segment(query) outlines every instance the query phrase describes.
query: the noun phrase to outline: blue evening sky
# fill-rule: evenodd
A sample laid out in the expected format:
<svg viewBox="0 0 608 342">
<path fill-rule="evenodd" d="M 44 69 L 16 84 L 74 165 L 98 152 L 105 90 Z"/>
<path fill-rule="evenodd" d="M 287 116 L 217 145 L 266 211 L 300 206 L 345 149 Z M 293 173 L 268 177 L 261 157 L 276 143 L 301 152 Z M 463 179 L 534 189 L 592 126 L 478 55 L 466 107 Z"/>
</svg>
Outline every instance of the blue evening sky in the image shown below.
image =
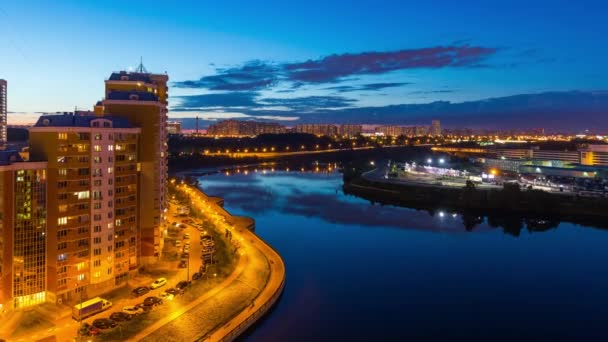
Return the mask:
<svg viewBox="0 0 608 342">
<path fill-rule="evenodd" d="M 171 116 L 177 118 L 201 113 L 210 117 L 249 116 L 294 118 L 315 110 L 315 103 L 323 109 L 370 107 L 443 101 L 459 102 L 550 91 L 595 91 L 608 89 L 607 3 L 600 1 L 521 0 L 503 1 L 382 1 L 374 0 L 341 1 L 331 0 L 283 1 L 262 0 L 252 1 L 23 1 L 0 2 L 0 77 L 9 80 L 9 124 L 31 119 L 33 113 L 88 109 L 103 96 L 103 81 L 111 72 L 136 67 L 141 55 L 148 70 L 168 73 L 175 85 L 171 90 Z M 438 47 L 447 49 L 439 52 L 424 50 Z M 334 62 L 325 58 L 332 55 L 340 55 Z M 249 67 L 255 61 L 253 74 Z"/>
</svg>

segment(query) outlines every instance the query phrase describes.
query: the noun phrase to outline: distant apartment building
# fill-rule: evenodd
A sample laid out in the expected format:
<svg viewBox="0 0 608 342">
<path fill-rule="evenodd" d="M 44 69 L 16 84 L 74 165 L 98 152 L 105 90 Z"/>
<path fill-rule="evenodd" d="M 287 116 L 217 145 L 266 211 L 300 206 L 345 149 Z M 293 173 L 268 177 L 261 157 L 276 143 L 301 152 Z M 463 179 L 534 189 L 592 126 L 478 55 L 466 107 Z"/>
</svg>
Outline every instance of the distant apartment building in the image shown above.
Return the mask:
<svg viewBox="0 0 608 342">
<path fill-rule="evenodd" d="M 149 73 L 140 65 L 137 72 L 129 72 L 123 71 L 112 73 L 109 79 L 105 81 L 105 99 L 96 106 L 95 111 L 98 115 L 125 118 L 134 126 L 141 128 L 140 141 L 138 145 L 138 153 L 140 165 L 140 187 L 139 191 L 140 211 L 145 214 L 140 217 L 141 260 L 144 264 L 157 262 L 162 250 L 161 226 L 165 218 L 166 198 L 166 182 L 168 177 L 167 152 L 167 134 L 168 76 L 164 74 L 157 74 Z"/>
<path fill-rule="evenodd" d="M 441 136 L 442 134 L 441 125 L 439 120 L 432 120 L 429 134 L 432 136 Z"/>
<path fill-rule="evenodd" d="M 313 134 L 319 136 L 332 136 L 337 135 L 338 131 L 337 130 L 337 126 L 332 124 L 298 124 L 295 128 L 295 133 L 304 133 Z"/>
<path fill-rule="evenodd" d="M 6 149 L 7 139 L 7 81 L 0 78 L 0 150 Z"/>
<path fill-rule="evenodd" d="M 389 125 L 384 126 L 375 127 L 375 132 L 381 134 L 385 136 L 391 136 L 395 137 L 400 136 L 404 136 L 411 137 L 416 135 L 416 126 L 407 126 Z"/>
<path fill-rule="evenodd" d="M 177 121 L 168 121 L 167 124 L 167 134 L 181 134 L 181 122 Z"/>
<path fill-rule="evenodd" d="M 209 126 L 207 130 L 207 135 L 222 137 L 254 136 L 262 134 L 279 134 L 287 132 L 285 126 L 275 123 L 260 122 L 252 121 L 230 120 L 224 120 Z"/>
<path fill-rule="evenodd" d="M 138 224 L 142 222 L 141 217 L 153 214 L 139 215 L 139 194 L 140 170 L 138 162 L 140 128 L 135 128 L 125 117 L 66 114 L 43 115 L 30 130 L 30 161 L 46 161 L 47 199 L 46 217 L 47 227 L 46 251 L 47 275 L 47 301 L 54 302 L 72 301 L 81 296 L 88 298 L 126 284 L 129 271 L 139 267 L 140 253 Z"/>
<path fill-rule="evenodd" d="M 0 307 L 1 311 L 28 307 L 46 302 L 47 280 L 47 243 L 46 239 L 49 233 L 47 225 L 46 207 L 47 201 L 46 189 L 47 183 L 46 162 L 24 162 L 16 151 L 0 151 L 0 209 Z"/>
<path fill-rule="evenodd" d="M 349 137 L 353 137 L 359 135 L 363 132 L 363 127 L 362 125 L 350 124 L 343 124 L 338 127 L 338 133 L 340 136 Z"/>
</svg>

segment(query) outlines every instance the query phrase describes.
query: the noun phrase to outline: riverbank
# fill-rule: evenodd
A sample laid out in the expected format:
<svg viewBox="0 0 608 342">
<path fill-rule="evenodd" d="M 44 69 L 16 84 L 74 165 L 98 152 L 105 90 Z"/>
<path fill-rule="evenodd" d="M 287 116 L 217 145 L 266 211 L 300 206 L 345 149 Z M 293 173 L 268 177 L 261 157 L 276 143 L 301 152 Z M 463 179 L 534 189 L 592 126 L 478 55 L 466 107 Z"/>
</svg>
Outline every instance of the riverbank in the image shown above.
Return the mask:
<svg viewBox="0 0 608 342">
<path fill-rule="evenodd" d="M 252 219 L 233 216 L 221 206 L 222 200 L 216 197 L 209 197 L 203 191 L 191 186 L 184 185 L 177 188 L 191 198 L 193 208 L 208 213 L 214 213 L 215 221 L 218 227 L 232 233 L 232 240 L 238 243 L 235 252 L 240 254 L 239 266 L 221 286 L 200 303 L 193 303 L 179 316 L 148 332 L 143 332 L 137 336 L 138 340 L 164 341 L 168 340 L 211 341 L 232 341 L 245 331 L 272 308 L 282 293 L 285 282 L 285 265 L 279 254 L 256 235 L 252 231 L 254 224 Z M 201 317 L 211 324 L 202 324 Z"/>
<path fill-rule="evenodd" d="M 506 186 L 502 188 L 481 188 L 473 186 L 456 187 L 433 184 L 424 184 L 417 182 L 396 182 L 369 176 L 365 172 L 354 176 L 345 177 L 343 188 L 344 192 L 350 194 L 383 204 L 389 204 L 427 210 L 443 209 L 477 213 L 483 212 L 503 215 L 513 215 L 543 219 L 560 220 L 602 227 L 608 227 L 606 220 L 608 216 L 608 203 L 606 199 L 582 197 L 548 193 L 540 190 L 522 190 L 514 186 Z"/>
</svg>

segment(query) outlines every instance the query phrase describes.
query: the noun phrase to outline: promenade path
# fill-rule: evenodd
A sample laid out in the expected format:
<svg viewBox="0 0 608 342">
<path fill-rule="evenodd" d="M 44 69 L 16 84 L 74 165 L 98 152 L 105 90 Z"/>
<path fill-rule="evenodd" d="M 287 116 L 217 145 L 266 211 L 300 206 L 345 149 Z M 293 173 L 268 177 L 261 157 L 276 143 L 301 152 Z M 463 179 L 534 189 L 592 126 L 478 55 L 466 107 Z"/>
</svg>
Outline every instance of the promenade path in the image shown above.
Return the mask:
<svg viewBox="0 0 608 342">
<path fill-rule="evenodd" d="M 283 289 L 285 278 L 285 267 L 280 255 L 247 228 L 249 221 L 235 219 L 218 204 L 218 199 L 209 197 L 198 189 L 181 185 L 179 189 L 190 195 L 193 207 L 203 211 L 207 217 L 211 218 L 221 232 L 227 229 L 232 233 L 232 239 L 237 242 L 238 248 L 236 252 L 241 254 L 236 270 L 218 286 L 180 310 L 148 327 L 135 336 L 134 340 L 157 341 L 230 341 L 242 333 L 269 309 L 278 298 Z"/>
</svg>

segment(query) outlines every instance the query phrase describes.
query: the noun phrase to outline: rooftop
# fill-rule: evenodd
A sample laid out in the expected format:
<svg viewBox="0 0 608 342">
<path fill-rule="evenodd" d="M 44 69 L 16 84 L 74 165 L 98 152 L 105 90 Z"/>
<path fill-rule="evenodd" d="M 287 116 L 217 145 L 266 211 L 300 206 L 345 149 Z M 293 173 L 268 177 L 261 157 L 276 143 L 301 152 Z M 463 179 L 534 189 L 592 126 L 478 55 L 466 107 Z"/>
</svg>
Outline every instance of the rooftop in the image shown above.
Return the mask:
<svg viewBox="0 0 608 342">
<path fill-rule="evenodd" d="M 134 128 L 133 127 L 126 118 L 109 116 L 79 115 L 72 113 L 62 113 L 60 114 L 48 114 L 40 116 L 34 127 L 91 127 L 91 121 L 97 119 L 104 119 L 112 121 L 112 127 L 115 128 Z"/>
<path fill-rule="evenodd" d="M 16 162 L 23 162 L 23 160 L 17 151 L 13 150 L 4 150 L 0 151 L 0 166 L 7 165 L 9 165 Z"/>
<path fill-rule="evenodd" d="M 123 71 L 119 71 L 121 72 L 113 72 L 110 77 L 109 80 L 114 81 L 134 81 L 148 83 L 152 83 L 152 81 L 150 77 L 150 73 L 129 72 Z"/>
<path fill-rule="evenodd" d="M 147 92 L 133 91 L 111 91 L 107 96 L 107 100 L 127 100 L 146 101 L 150 101 L 157 102 L 158 98 L 155 94 Z"/>
</svg>

